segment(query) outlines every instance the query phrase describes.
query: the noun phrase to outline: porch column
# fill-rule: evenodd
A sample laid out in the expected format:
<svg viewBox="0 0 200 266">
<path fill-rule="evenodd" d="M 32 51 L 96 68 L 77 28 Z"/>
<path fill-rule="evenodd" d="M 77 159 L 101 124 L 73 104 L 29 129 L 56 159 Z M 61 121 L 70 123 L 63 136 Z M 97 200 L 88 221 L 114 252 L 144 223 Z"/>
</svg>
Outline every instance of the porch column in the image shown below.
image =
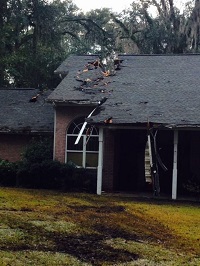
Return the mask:
<svg viewBox="0 0 200 266">
<path fill-rule="evenodd" d="M 99 152 L 98 161 L 97 178 L 97 195 L 101 195 L 102 191 L 102 178 L 103 162 L 103 128 L 100 128 L 99 131 Z"/>
<path fill-rule="evenodd" d="M 177 161 L 178 145 L 178 132 L 176 129 L 174 132 L 174 146 L 173 163 L 173 169 L 172 186 L 172 199 L 176 200 L 177 198 Z"/>
</svg>

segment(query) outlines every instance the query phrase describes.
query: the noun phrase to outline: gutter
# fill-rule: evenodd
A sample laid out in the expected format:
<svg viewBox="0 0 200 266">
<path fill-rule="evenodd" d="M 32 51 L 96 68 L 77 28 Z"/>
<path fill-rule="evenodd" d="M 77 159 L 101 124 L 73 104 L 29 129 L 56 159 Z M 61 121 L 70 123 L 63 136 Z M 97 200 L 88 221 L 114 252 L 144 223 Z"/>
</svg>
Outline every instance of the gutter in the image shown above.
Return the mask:
<svg viewBox="0 0 200 266">
<path fill-rule="evenodd" d="M 33 135 L 38 134 L 38 135 L 49 134 L 49 135 L 53 134 L 53 130 L 49 131 L 51 130 L 47 131 L 43 131 L 31 130 L 33 131 L 29 130 L 31 131 L 27 130 L 18 130 L 9 129 L 5 130 L 0 130 L 0 134 L 11 134 L 9 135 L 15 134 L 19 134 L 28 135 L 35 134 Z"/>
<path fill-rule="evenodd" d="M 101 120 L 102 121 L 95 121 L 90 117 L 91 118 L 86 118 L 86 121 L 91 124 L 102 127 L 112 129 L 143 129 L 147 127 L 147 122 L 125 123 L 115 123 L 115 119 L 113 116 L 112 121 L 112 123 L 108 123 L 108 124 Z M 159 123 L 149 122 L 151 126 L 151 128 L 165 130 L 200 130 L 200 124 L 163 124 Z"/>
<path fill-rule="evenodd" d="M 55 100 L 47 99 L 48 104 L 49 103 L 51 103 L 55 106 L 97 106 L 99 101 L 98 100 L 94 101 L 92 101 L 88 99 L 84 100 L 86 99 L 74 100 Z"/>
</svg>

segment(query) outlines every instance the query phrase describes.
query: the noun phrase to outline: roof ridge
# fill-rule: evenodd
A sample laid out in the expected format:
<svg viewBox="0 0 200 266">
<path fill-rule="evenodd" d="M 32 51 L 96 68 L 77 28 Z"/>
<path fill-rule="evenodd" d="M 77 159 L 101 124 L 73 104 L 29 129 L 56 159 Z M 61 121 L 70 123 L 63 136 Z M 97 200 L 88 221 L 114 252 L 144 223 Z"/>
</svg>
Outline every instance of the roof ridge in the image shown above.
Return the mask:
<svg viewBox="0 0 200 266">
<path fill-rule="evenodd" d="M 118 54 L 118 56 L 145 56 L 143 57 L 148 56 L 152 56 L 152 57 L 156 56 L 154 57 L 158 56 L 162 56 L 166 57 L 168 56 L 172 57 L 170 56 L 200 56 L 200 53 L 187 53 L 183 54 Z"/>
</svg>

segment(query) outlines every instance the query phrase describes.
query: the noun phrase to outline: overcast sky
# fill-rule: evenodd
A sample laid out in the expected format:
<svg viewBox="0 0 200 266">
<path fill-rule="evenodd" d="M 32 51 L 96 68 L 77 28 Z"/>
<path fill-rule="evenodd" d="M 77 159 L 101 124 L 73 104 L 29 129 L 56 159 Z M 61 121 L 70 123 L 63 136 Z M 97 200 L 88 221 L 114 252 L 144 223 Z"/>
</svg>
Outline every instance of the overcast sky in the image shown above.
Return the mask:
<svg viewBox="0 0 200 266">
<path fill-rule="evenodd" d="M 115 12 L 121 12 L 123 9 L 131 7 L 130 6 L 130 4 L 135 0 L 73 0 L 73 4 L 74 3 L 81 9 L 85 12 L 89 11 L 92 9 L 96 9 L 106 7 L 106 8 L 110 8 Z M 178 7 L 181 7 L 182 4 L 188 0 L 174 0 L 174 2 L 175 6 L 178 2 Z"/>
<path fill-rule="evenodd" d="M 90 10 L 93 9 L 104 8 L 102 7 L 110 8 L 114 11 L 117 12 L 121 12 L 123 9 L 128 8 L 133 1 L 134 0 L 73 0 L 73 4 L 74 3 L 81 9 L 85 12 Z"/>
</svg>

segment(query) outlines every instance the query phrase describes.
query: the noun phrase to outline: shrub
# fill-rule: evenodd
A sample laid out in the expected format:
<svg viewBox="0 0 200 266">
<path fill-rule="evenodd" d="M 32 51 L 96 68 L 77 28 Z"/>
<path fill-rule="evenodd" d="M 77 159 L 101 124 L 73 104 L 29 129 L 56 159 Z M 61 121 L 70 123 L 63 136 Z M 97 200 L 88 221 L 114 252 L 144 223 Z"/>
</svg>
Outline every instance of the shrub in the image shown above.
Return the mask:
<svg viewBox="0 0 200 266">
<path fill-rule="evenodd" d="M 80 168 L 75 168 L 72 173 L 64 176 L 63 189 L 65 191 L 70 191 L 85 192 L 89 192 L 94 193 L 96 190 L 96 170 L 92 170 Z"/>
<path fill-rule="evenodd" d="M 23 187 L 32 188 L 54 189 L 58 189 L 61 188 L 62 180 L 64 176 L 68 174 L 67 170 L 64 170 L 65 168 L 67 169 L 67 167 L 63 164 L 57 161 L 49 160 L 45 160 L 39 163 L 37 162 L 31 164 L 26 162 L 22 162 L 18 170 L 17 175 L 18 185 Z"/>
<path fill-rule="evenodd" d="M 53 150 L 53 143 L 52 138 L 40 138 L 40 139 L 32 141 L 27 147 L 22 155 L 22 160 L 19 164 L 17 175 L 17 185 L 20 186 L 30 188 L 56 188 L 55 177 L 59 173 L 58 168 L 59 168 L 58 163 L 52 160 Z"/>
<path fill-rule="evenodd" d="M 96 188 L 96 171 L 79 168 L 76 168 L 75 164 L 70 163 L 68 164 L 53 160 L 52 157 L 53 152 L 52 139 L 41 139 L 38 141 L 34 141 L 27 147 L 22 156 L 22 160 L 17 163 L 11 163 L 7 161 L 0 161 L 0 184 L 7 186 L 18 186 L 27 188 L 48 189 L 60 189 L 66 191 L 95 192 Z"/>
<path fill-rule="evenodd" d="M 192 179 L 190 180 L 189 180 L 183 185 L 186 190 L 187 191 L 192 195 L 199 197 L 200 195 L 200 182 Z"/>
<path fill-rule="evenodd" d="M 22 159 L 23 161 L 31 164 L 36 163 L 40 163 L 43 161 L 48 160 L 52 160 L 53 158 L 53 142 L 52 138 L 41 138 L 38 140 L 34 140 L 30 143 L 22 154 Z"/>
<path fill-rule="evenodd" d="M 10 162 L 6 160 L 0 160 L 0 185 L 3 186 L 15 186 L 16 184 L 16 177 L 17 167 L 18 167 L 17 163 Z"/>
</svg>

